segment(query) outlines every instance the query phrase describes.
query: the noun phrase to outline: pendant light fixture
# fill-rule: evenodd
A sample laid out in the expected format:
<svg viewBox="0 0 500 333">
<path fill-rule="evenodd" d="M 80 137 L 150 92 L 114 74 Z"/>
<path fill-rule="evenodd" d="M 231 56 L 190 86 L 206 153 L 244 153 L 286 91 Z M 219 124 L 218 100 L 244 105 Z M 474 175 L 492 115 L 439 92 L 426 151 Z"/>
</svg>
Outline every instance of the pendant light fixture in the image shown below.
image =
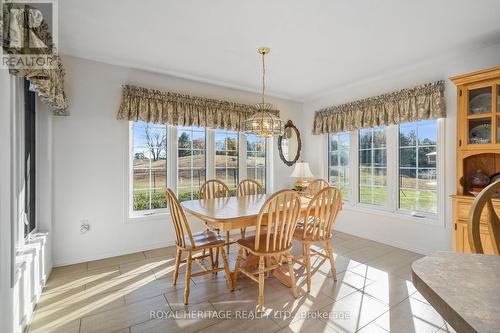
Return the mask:
<svg viewBox="0 0 500 333">
<path fill-rule="evenodd" d="M 283 135 L 285 122 L 282 120 L 274 113 L 272 104 L 265 102 L 265 55 L 269 53 L 270 49 L 267 47 L 259 47 L 258 52 L 262 58 L 262 90 L 261 103 L 255 104 L 256 112 L 244 121 L 244 129 L 245 133 L 262 137 L 270 137 L 276 135 Z"/>
</svg>

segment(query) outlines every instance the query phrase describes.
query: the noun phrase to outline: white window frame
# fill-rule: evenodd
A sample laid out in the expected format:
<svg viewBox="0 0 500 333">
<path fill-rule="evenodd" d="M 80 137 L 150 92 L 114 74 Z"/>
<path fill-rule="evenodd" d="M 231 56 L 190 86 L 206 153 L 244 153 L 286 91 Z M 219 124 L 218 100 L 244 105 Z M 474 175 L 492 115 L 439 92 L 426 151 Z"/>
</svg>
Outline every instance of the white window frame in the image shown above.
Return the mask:
<svg viewBox="0 0 500 333">
<path fill-rule="evenodd" d="M 129 219 L 135 219 L 157 215 L 165 214 L 169 214 L 168 208 L 149 209 L 148 210 L 134 211 L 133 208 L 133 159 L 134 138 L 133 133 L 133 121 L 129 121 L 127 155 L 127 168 L 126 173 L 127 177 L 126 184 L 126 205 L 127 215 Z M 171 151 L 171 138 L 172 132 L 169 126 L 167 126 L 167 158 L 166 162 L 167 172 L 167 187 L 171 187 L 171 172 L 170 172 L 172 164 L 171 157 L 172 156 Z"/>
<path fill-rule="evenodd" d="M 126 140 L 125 169 L 125 190 L 124 201 L 126 213 L 125 223 L 131 222 L 154 221 L 152 220 L 164 221 L 164 217 L 170 214 L 168 208 L 155 209 L 139 211 L 133 211 L 133 121 L 129 121 L 128 126 L 128 140 Z M 177 194 L 177 167 L 178 155 L 177 151 L 178 145 L 178 129 L 176 126 L 167 125 L 167 187 L 173 189 Z M 206 179 L 211 179 L 215 178 L 215 129 L 206 129 Z M 271 138 L 266 140 L 266 193 L 272 193 L 273 189 L 273 178 L 272 173 L 273 157 L 273 140 Z M 239 131 L 239 154 L 238 159 L 239 177 L 239 181 L 246 179 L 247 175 L 246 168 L 246 135 Z"/>
<path fill-rule="evenodd" d="M 442 154 L 442 150 L 440 146 L 442 139 L 440 135 L 445 130 L 440 130 L 440 120 L 444 119 L 438 119 L 436 126 L 437 133 L 436 150 L 436 180 L 437 184 L 436 188 L 437 194 L 436 193 L 437 198 L 436 207 L 437 213 L 424 212 L 418 211 L 412 211 L 405 209 L 399 207 L 399 139 L 399 126 L 396 126 L 397 131 L 396 133 L 397 135 L 396 140 L 397 140 L 396 153 L 397 165 L 398 169 L 394 172 L 397 172 L 398 176 L 396 185 L 398 190 L 394 199 L 395 200 L 396 210 L 401 214 L 421 218 L 433 219 L 435 220 L 439 218 L 439 213 L 441 208 L 440 203 L 440 193 L 444 192 L 444 187 L 441 187 L 441 183 L 444 183 L 443 171 L 439 169 L 444 162 L 444 155 L 440 157 L 440 151 Z M 418 167 L 416 176 L 418 177 Z M 418 149 L 417 152 L 418 155 Z"/>
<path fill-rule="evenodd" d="M 236 190 L 237 192 L 238 185 L 241 180 L 246 178 L 241 178 L 241 160 L 242 156 L 240 150 L 241 146 L 240 142 L 241 138 L 241 133 L 237 132 L 238 131 L 224 130 L 220 130 L 218 131 L 229 132 L 235 132 L 237 135 L 237 167 L 238 171 L 237 180 L 235 186 L 236 186 Z M 215 135 L 218 130 L 216 129 L 217 130 L 213 130 L 214 136 L 214 173 L 215 171 L 214 177 L 215 179 L 217 173 L 216 160 L 217 156 L 216 155 L 217 149 L 215 139 Z M 226 180 L 222 180 L 229 186 L 227 183 L 227 173 L 228 168 L 227 163 L 227 146 L 224 151 L 226 155 L 226 164 L 224 168 L 226 172 Z M 223 169 L 220 166 L 219 169 Z"/>
<path fill-rule="evenodd" d="M 206 129 L 199 127 L 205 130 L 205 179 L 207 180 L 212 178 L 209 178 L 208 170 L 213 170 L 213 175 L 215 178 L 215 149 L 209 149 L 210 147 L 215 146 L 215 135 L 213 129 L 209 140 L 209 129 Z M 173 168 L 170 170 L 175 170 L 175 187 L 171 187 L 178 196 L 178 188 L 177 184 L 178 176 L 178 127 L 168 125 L 168 130 L 172 131 L 175 135 L 175 151 L 169 152 L 167 148 L 167 153 L 172 153 L 171 156 L 175 156 L 175 164 L 172 164 Z M 181 127 L 193 127 L 191 126 L 178 126 Z M 212 155 L 209 156 L 209 150 L 210 150 Z M 168 181 L 166 186 L 169 186 Z M 169 166 L 167 162 L 167 164 L 167 169 Z M 169 156 L 167 155 L 167 161 Z M 212 161 L 212 164 L 209 163 Z M 168 175 L 168 168 L 167 173 Z"/>
<path fill-rule="evenodd" d="M 351 145 L 353 144 L 352 131 L 344 131 L 339 133 L 347 133 L 349 138 L 349 148 L 348 173 L 349 181 L 347 185 L 347 187 L 348 199 L 346 200 L 345 196 L 342 196 L 342 201 L 345 203 L 349 203 L 351 199 L 353 194 L 353 190 L 351 186 L 352 169 L 351 167 L 353 160 L 351 154 L 352 150 Z M 325 179 L 329 182 L 330 182 L 330 176 L 329 172 L 330 162 L 330 134 L 328 134 L 327 137 L 326 146 L 327 152 L 326 175 Z M 340 150 L 336 151 L 340 152 Z"/>
<path fill-rule="evenodd" d="M 356 149 L 355 153 L 357 156 L 355 172 L 356 170 L 355 180 L 356 178 L 356 188 L 357 190 L 356 197 L 353 198 L 356 204 L 361 207 L 373 208 L 388 211 L 393 211 L 392 202 L 394 198 L 393 195 L 393 184 L 391 184 L 391 174 L 393 165 L 390 165 L 389 161 L 394 159 L 394 157 L 389 146 L 389 140 L 394 136 L 390 132 L 389 126 L 385 126 L 386 130 L 386 157 L 387 189 L 387 200 L 386 205 L 378 205 L 366 203 L 361 203 L 359 200 L 359 130 L 356 130 Z M 373 150 L 373 144 L 372 147 Z"/>
<path fill-rule="evenodd" d="M 437 214 L 432 213 L 418 212 L 415 215 L 413 212 L 399 208 L 399 125 L 390 125 L 386 126 L 387 143 L 387 184 L 388 190 L 386 206 L 381 206 L 359 203 L 359 153 L 358 149 L 359 145 L 359 130 L 354 130 L 350 132 L 350 155 L 349 162 L 350 166 L 349 181 L 349 199 L 344 202 L 345 208 L 385 216 L 396 216 L 409 219 L 410 220 L 434 225 L 438 224 L 445 225 L 445 213 L 446 207 L 445 192 L 445 179 L 444 175 L 445 165 L 444 151 L 445 143 L 445 119 L 437 119 L 437 142 L 436 146 L 437 154 Z M 328 144 L 329 136 L 327 133 L 324 140 L 326 155 L 326 163 L 324 175 L 325 179 L 328 179 Z"/>
<path fill-rule="evenodd" d="M 268 165 L 269 159 L 270 150 L 269 150 L 272 145 L 270 142 L 273 138 L 268 138 L 266 139 L 265 140 L 265 155 L 266 153 L 265 160 L 266 165 L 265 170 L 265 183 L 260 185 L 263 185 L 266 193 L 271 193 L 268 188 L 270 185 L 269 178 L 270 180 L 269 170 L 270 170 Z M 248 171 L 246 163 L 246 159 L 248 158 L 247 153 L 247 145 L 246 136 L 245 134 L 245 138 L 244 147 L 245 151 L 243 156 L 245 160 L 244 162 L 245 178 L 240 178 L 243 179 L 247 179 L 248 177 Z M 258 167 L 254 167 L 255 170 Z"/>
</svg>

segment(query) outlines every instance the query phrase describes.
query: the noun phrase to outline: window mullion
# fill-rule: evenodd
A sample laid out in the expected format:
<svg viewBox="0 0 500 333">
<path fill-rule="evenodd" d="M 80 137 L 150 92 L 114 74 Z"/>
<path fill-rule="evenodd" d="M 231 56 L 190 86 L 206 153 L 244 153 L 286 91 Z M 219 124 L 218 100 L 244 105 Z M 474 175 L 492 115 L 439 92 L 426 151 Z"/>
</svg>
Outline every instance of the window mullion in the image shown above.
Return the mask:
<svg viewBox="0 0 500 333">
<path fill-rule="evenodd" d="M 445 170 L 445 154 L 444 150 L 445 144 L 445 118 L 437 119 L 436 156 L 436 180 L 437 184 L 436 189 L 437 193 L 437 214 L 440 221 L 444 224 L 446 220 L 446 187 L 444 174 Z"/>
<path fill-rule="evenodd" d="M 326 166 L 324 169 L 323 176 L 330 184 L 330 168 L 329 170 L 330 164 L 330 149 L 329 145 L 330 139 L 330 133 L 324 135 L 324 141 L 326 148 Z"/>
<path fill-rule="evenodd" d="M 167 186 L 175 191 L 175 193 L 178 193 L 177 187 L 178 167 L 178 141 L 177 137 L 178 133 L 177 127 L 168 125 L 167 130 L 167 139 L 168 137 L 167 146 L 167 174 L 169 174 L 167 181 Z"/>
<path fill-rule="evenodd" d="M 246 163 L 247 159 L 247 146 L 246 137 L 242 132 L 238 132 L 238 160 L 239 176 L 239 180 L 247 179 L 247 167 Z"/>
<path fill-rule="evenodd" d="M 273 193 L 274 189 L 274 177 L 273 172 L 274 158 L 271 157 L 275 155 L 274 150 L 274 139 L 275 138 L 271 137 L 265 140 L 266 150 L 266 166 L 265 164 L 266 170 L 265 176 L 266 178 L 266 193 Z"/>
<path fill-rule="evenodd" d="M 134 158 L 134 129 L 133 122 L 129 122 L 129 138 L 128 147 L 129 151 L 128 162 L 128 182 L 127 205 L 128 215 L 131 216 L 134 211 L 133 206 L 134 208 L 134 166 L 133 162 Z"/>
<path fill-rule="evenodd" d="M 358 150 L 359 144 L 359 130 L 355 130 L 350 132 L 350 153 L 349 160 L 350 166 L 354 166 L 349 168 L 350 186 L 351 193 L 350 194 L 350 200 L 351 204 L 355 204 L 359 202 L 359 148 Z"/>
<path fill-rule="evenodd" d="M 214 179 L 216 174 L 215 169 L 215 163 L 216 157 L 215 150 L 216 152 L 215 141 L 215 130 L 211 129 L 207 129 L 206 132 L 206 179 Z"/>
<path fill-rule="evenodd" d="M 398 209 L 399 197 L 398 195 L 399 191 L 399 184 L 398 180 L 399 176 L 399 156 L 398 152 L 399 144 L 398 139 L 399 125 L 391 125 L 387 127 L 387 143 L 386 141 L 387 149 L 387 185 L 388 191 L 387 200 L 388 198 L 387 207 L 388 211 L 395 211 Z"/>
<path fill-rule="evenodd" d="M 375 138 L 374 131 L 375 130 L 371 129 L 371 137 L 370 156 L 371 160 L 370 161 L 370 188 L 370 200 L 371 200 L 370 204 L 374 204 L 374 198 L 375 182 L 374 177 L 375 179 L 375 166 L 374 168 L 375 160 L 374 156 L 375 154 Z"/>
<path fill-rule="evenodd" d="M 420 150 L 419 144 L 420 146 L 419 139 L 419 127 L 417 124 L 416 129 L 416 138 L 415 147 L 416 159 L 416 163 L 415 167 L 416 167 L 415 173 L 416 179 L 415 184 L 416 182 L 415 190 L 416 188 L 415 197 L 416 195 L 415 211 L 417 211 L 419 207 L 418 208 L 419 194 L 419 169 L 420 165 L 419 156 L 419 148 Z"/>
</svg>

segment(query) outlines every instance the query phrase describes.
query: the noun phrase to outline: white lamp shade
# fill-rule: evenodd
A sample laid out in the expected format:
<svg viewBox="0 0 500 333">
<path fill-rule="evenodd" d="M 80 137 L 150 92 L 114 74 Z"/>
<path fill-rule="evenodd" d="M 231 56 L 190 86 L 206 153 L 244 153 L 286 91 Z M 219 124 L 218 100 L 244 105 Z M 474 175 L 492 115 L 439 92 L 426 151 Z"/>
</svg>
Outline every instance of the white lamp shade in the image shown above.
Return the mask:
<svg viewBox="0 0 500 333">
<path fill-rule="evenodd" d="M 301 162 L 295 164 L 295 168 L 290 177 L 295 178 L 312 178 L 314 177 L 307 162 Z"/>
</svg>

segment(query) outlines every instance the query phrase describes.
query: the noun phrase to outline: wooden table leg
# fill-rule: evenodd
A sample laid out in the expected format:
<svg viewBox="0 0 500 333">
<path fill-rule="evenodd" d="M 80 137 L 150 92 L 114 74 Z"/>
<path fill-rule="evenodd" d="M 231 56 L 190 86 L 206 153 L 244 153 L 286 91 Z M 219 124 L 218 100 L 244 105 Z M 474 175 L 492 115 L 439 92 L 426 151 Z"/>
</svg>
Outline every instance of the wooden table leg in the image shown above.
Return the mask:
<svg viewBox="0 0 500 333">
<path fill-rule="evenodd" d="M 217 267 L 219 267 L 219 247 L 216 248 L 215 259 L 214 266 Z M 217 272 L 215 272 L 215 275 L 217 275 Z"/>
<path fill-rule="evenodd" d="M 229 255 L 230 247 L 230 231 L 227 231 L 226 234 L 226 243 L 227 243 L 226 247 L 226 251 Z"/>
</svg>

